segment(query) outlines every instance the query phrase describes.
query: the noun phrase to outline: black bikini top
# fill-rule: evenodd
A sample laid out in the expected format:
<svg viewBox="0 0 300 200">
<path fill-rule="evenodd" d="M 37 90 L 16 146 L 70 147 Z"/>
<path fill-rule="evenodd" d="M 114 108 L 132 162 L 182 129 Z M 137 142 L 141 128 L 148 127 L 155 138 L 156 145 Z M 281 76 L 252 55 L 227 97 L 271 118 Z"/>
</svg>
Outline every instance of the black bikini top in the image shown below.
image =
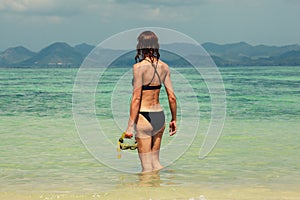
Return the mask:
<svg viewBox="0 0 300 200">
<path fill-rule="evenodd" d="M 146 60 L 151 63 L 151 64 L 155 71 L 154 72 L 153 76 L 151 80 L 147 85 L 143 85 L 142 88 L 142 90 L 152 90 L 159 89 L 161 88 L 161 80 L 159 75 L 157 71 L 158 60 L 155 66 L 154 65 L 153 63 L 146 59 L 144 60 Z M 160 84 L 160 85 L 156 85 L 154 86 L 150 85 L 153 80 L 155 76 L 156 73 L 157 76 L 159 80 Z"/>
<path fill-rule="evenodd" d="M 161 87 L 161 85 L 152 86 L 148 85 L 143 85 L 142 88 L 142 90 L 151 90 L 160 89 Z"/>
</svg>

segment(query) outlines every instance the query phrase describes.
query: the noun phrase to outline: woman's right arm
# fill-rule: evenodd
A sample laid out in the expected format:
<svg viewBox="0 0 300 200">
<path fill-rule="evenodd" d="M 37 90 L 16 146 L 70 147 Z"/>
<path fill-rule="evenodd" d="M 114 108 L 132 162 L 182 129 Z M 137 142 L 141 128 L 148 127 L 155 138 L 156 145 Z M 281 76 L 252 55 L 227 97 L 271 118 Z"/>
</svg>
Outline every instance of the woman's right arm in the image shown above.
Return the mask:
<svg viewBox="0 0 300 200">
<path fill-rule="evenodd" d="M 168 95 L 168 100 L 171 113 L 172 117 L 172 118 L 169 125 L 169 131 L 171 136 L 175 134 L 177 130 L 176 124 L 177 106 L 176 97 L 173 89 L 171 80 L 170 76 L 170 72 L 169 68 L 167 68 L 167 72 L 166 77 L 164 81 L 164 83 L 167 95 Z"/>
<path fill-rule="evenodd" d="M 130 106 L 130 116 L 128 121 L 128 125 L 126 131 L 126 135 L 124 136 L 129 138 L 133 136 L 134 130 L 134 126 L 137 122 L 137 119 L 140 107 L 141 100 L 142 86 L 142 72 L 140 68 L 136 63 L 133 67 L 133 87 L 132 98 Z"/>
</svg>

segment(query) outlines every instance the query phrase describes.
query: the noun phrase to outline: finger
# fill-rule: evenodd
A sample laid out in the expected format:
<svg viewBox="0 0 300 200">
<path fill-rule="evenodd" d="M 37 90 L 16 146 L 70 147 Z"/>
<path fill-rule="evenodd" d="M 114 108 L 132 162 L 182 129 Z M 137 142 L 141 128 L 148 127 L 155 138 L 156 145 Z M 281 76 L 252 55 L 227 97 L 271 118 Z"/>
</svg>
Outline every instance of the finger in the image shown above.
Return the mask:
<svg viewBox="0 0 300 200">
<path fill-rule="evenodd" d="M 173 136 L 176 132 L 177 131 L 172 131 L 171 133 L 170 131 L 170 136 Z"/>
<path fill-rule="evenodd" d="M 126 133 L 125 136 L 126 138 L 130 138 L 134 136 L 133 135 L 132 133 Z"/>
</svg>

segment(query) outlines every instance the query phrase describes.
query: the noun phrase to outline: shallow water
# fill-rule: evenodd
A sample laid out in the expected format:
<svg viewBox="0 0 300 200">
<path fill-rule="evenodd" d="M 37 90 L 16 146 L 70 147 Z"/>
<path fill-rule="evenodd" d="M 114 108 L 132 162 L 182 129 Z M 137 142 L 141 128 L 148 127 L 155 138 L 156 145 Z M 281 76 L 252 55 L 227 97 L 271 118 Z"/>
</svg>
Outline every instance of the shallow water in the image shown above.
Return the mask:
<svg viewBox="0 0 300 200">
<path fill-rule="evenodd" d="M 216 199 L 220 197 L 236 199 L 258 199 L 260 194 L 266 199 L 276 199 L 275 195 L 278 191 L 278 199 L 295 199 L 300 196 L 300 158 L 299 154 L 300 146 L 299 132 L 300 96 L 300 67 L 235 67 L 233 68 L 220 68 L 226 91 L 227 109 L 226 121 L 222 135 L 213 151 L 204 159 L 197 158 L 209 123 L 210 115 L 210 102 L 209 93 L 201 77 L 195 75 L 192 69 L 175 69 L 187 78 L 196 92 L 200 108 L 200 127 L 192 144 L 179 159 L 157 174 L 143 175 L 138 173 L 140 169 L 138 160 L 134 163 L 126 163 L 126 155 L 121 161 L 123 168 L 134 166 L 137 173 L 132 174 L 114 170 L 98 161 L 88 152 L 80 140 L 72 116 L 72 91 L 77 69 L 0 69 L 0 136 L 0 192 L 6 199 L 14 199 L 14 195 L 22 194 L 28 199 L 39 198 L 43 199 L 58 198 L 47 194 L 61 194 L 60 198 L 72 199 L 72 195 L 76 195 L 85 194 L 82 198 L 117 199 L 126 189 L 128 197 L 139 199 L 187 199 L 203 195 L 210 199 Z M 109 71 L 111 84 L 96 90 L 97 119 L 105 124 L 104 130 L 114 130 L 107 136 L 112 143 L 120 136 L 121 131 L 110 121 L 113 108 L 109 105 L 114 85 L 121 75 L 111 76 L 118 73 L 124 74 L 125 69 L 113 69 L 117 71 Z M 171 142 L 181 143 L 165 134 L 163 146 Z M 116 150 L 105 154 L 112 160 L 118 161 Z M 167 109 L 166 99 L 163 93 L 160 100 Z M 179 104 L 179 109 L 193 109 L 193 105 L 183 108 Z M 185 98 L 180 94 L 177 98 L 182 102 Z M 161 159 L 163 164 L 167 158 L 165 154 Z M 174 87 L 180 89 L 180 84 L 174 83 Z M 190 134 L 182 130 L 177 134 Z M 242 190 L 247 197 L 240 195 Z M 221 195 L 214 196 L 214 191 Z M 29 194 L 37 194 L 31 198 Z"/>
</svg>

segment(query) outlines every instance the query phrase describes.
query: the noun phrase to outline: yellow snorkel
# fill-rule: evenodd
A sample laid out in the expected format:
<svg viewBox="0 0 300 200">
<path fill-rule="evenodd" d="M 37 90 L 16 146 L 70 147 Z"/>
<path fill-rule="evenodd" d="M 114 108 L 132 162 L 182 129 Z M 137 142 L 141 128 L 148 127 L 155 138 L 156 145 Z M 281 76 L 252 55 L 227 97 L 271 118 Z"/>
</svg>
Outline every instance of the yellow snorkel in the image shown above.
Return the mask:
<svg viewBox="0 0 300 200">
<path fill-rule="evenodd" d="M 120 138 L 119 137 L 118 144 L 117 148 L 118 156 L 117 156 L 120 160 L 121 156 L 121 150 L 133 150 L 137 149 L 137 144 L 136 140 L 131 138 L 127 138 L 125 137 L 126 133 L 127 132 L 123 132 L 123 133 Z"/>
</svg>

